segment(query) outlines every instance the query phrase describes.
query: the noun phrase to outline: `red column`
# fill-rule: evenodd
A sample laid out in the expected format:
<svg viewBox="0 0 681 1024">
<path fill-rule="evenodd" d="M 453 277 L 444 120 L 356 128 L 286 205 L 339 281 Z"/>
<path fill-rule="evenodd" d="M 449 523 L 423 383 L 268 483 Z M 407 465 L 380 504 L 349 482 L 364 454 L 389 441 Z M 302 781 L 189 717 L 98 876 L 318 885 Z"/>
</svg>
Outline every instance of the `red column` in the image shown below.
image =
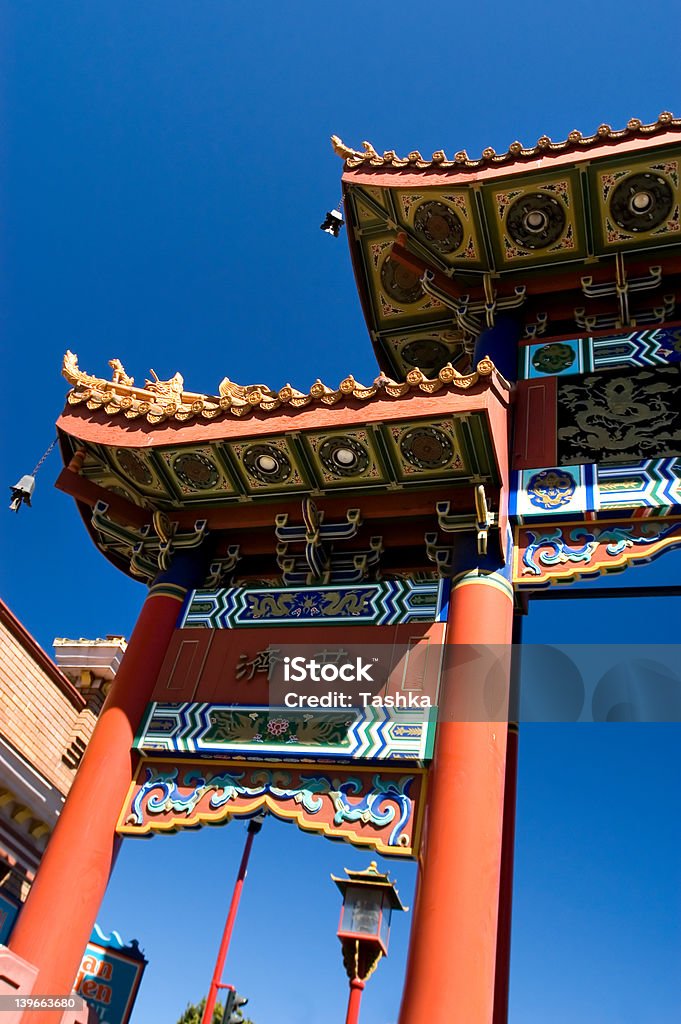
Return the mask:
<svg viewBox="0 0 681 1024">
<path fill-rule="evenodd" d="M 420 863 L 400 1024 L 492 1024 L 493 1014 L 503 820 L 507 722 L 462 720 L 457 703 L 462 692 L 479 693 L 482 688 L 480 665 L 463 645 L 508 645 L 506 665 L 510 665 L 513 607 L 511 586 L 498 573 L 483 575 L 476 572 L 461 577 L 453 587 L 447 638 L 448 648 L 448 665 L 443 677 L 435 754 L 429 778 L 426 828 Z"/>
<path fill-rule="evenodd" d="M 119 670 L 103 708 L 38 871 L 28 899 L 21 912 L 10 941 L 11 950 L 39 968 L 33 991 L 38 994 L 65 995 L 70 993 L 112 869 L 116 845 L 115 826 L 133 776 L 134 758 L 131 746 L 171 638 L 187 588 L 171 583 L 158 583 L 149 591 Z M 25 1017 L 32 1024 L 54 1024 L 56 1014 L 33 1011 Z"/>
<path fill-rule="evenodd" d="M 499 912 L 496 963 L 494 1011 L 493 1024 L 507 1024 L 509 1003 L 512 915 L 514 857 L 515 845 L 515 826 L 517 794 L 518 746 L 518 723 L 510 723 L 508 727 L 507 752 L 504 804 L 503 835 L 500 886 Z"/>
<path fill-rule="evenodd" d="M 504 805 L 503 837 L 500 879 L 500 893 L 495 982 L 495 994 L 493 1024 L 507 1024 L 509 1003 L 512 924 L 513 883 L 514 867 L 519 733 L 517 721 L 510 721 L 508 728 Z M 515 614 L 513 628 L 513 651 L 511 665 L 511 718 L 519 718 L 523 618 L 521 614 Z"/>
<path fill-rule="evenodd" d="M 346 1018 L 346 1024 L 358 1024 L 362 995 L 365 985 L 365 981 L 356 977 L 350 980 L 350 992 L 348 1002 Z"/>
</svg>

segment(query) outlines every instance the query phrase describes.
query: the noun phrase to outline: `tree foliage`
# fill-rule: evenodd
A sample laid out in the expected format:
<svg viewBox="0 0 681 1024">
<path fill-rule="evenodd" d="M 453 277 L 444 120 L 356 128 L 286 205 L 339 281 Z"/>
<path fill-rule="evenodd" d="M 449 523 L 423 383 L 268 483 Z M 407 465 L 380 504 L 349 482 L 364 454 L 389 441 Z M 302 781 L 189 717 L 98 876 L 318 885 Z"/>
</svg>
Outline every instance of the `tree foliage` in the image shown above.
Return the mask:
<svg viewBox="0 0 681 1024">
<path fill-rule="evenodd" d="M 185 1010 L 176 1024 L 201 1024 L 202 1017 L 206 1001 L 205 996 L 198 1004 L 188 1004 Z M 223 1020 L 223 1008 L 221 1004 L 217 1004 L 214 1010 L 211 1024 L 222 1024 Z"/>
<path fill-rule="evenodd" d="M 201 1024 L 202 1017 L 206 1001 L 205 996 L 199 1003 L 193 1004 L 188 1004 L 185 1010 L 177 1022 L 177 1024 Z M 214 1010 L 211 1024 L 223 1024 L 223 1004 L 217 1004 Z M 244 1024 L 254 1024 L 250 1019 L 244 1019 Z"/>
</svg>

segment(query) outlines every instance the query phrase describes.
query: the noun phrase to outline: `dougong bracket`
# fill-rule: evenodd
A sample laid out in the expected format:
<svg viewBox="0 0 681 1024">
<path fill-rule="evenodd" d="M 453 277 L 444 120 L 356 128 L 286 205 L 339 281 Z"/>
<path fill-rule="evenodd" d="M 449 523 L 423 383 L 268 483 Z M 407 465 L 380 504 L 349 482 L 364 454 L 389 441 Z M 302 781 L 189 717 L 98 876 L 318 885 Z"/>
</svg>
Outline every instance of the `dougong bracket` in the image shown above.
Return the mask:
<svg viewBox="0 0 681 1024">
<path fill-rule="evenodd" d="M 159 573 L 169 568 L 175 551 L 198 548 L 207 535 L 207 520 L 196 520 L 193 530 L 179 531 L 175 522 L 170 522 L 163 512 L 154 512 L 151 526 L 147 525 L 137 528 L 116 523 L 108 515 L 109 504 L 98 500 L 93 509 L 91 522 L 98 535 L 105 540 L 110 551 L 129 564 L 131 573 L 151 583 Z"/>
<path fill-rule="evenodd" d="M 382 537 L 371 537 L 368 550 L 335 552 L 333 542 L 355 539 L 362 522 L 360 509 L 347 509 L 345 522 L 325 523 L 323 511 L 319 510 L 310 497 L 306 496 L 302 503 L 303 525 L 289 525 L 287 513 L 275 516 L 275 535 L 277 539 L 277 562 L 287 586 L 300 586 L 324 583 L 356 583 L 366 579 L 371 572 L 376 573 L 383 548 Z M 304 553 L 290 553 L 289 548 L 291 544 L 304 546 Z"/>
</svg>

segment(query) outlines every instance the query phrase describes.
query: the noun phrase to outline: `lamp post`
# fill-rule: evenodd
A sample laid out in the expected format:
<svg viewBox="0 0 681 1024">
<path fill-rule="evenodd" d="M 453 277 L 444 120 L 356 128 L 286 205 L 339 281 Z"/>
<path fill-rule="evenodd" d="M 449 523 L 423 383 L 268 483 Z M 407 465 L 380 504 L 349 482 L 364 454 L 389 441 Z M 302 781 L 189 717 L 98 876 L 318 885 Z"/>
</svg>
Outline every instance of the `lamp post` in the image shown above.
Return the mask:
<svg viewBox="0 0 681 1024">
<path fill-rule="evenodd" d="M 348 878 L 331 877 L 343 895 L 343 902 L 337 935 L 341 942 L 344 963 L 350 984 L 346 1024 L 357 1024 L 365 982 L 375 969 L 381 957 L 387 956 L 392 910 L 408 910 L 401 902 L 394 884 L 387 875 L 378 871 L 376 862 L 371 862 L 370 867 L 363 871 L 344 870 Z"/>
<path fill-rule="evenodd" d="M 213 1013 L 220 988 L 231 987 L 222 985 L 221 979 L 243 888 L 254 837 L 261 829 L 267 812 L 263 811 L 249 820 L 247 831 L 247 837 L 233 892 L 211 983 L 203 1013 L 201 1024 L 212 1024 Z"/>
</svg>

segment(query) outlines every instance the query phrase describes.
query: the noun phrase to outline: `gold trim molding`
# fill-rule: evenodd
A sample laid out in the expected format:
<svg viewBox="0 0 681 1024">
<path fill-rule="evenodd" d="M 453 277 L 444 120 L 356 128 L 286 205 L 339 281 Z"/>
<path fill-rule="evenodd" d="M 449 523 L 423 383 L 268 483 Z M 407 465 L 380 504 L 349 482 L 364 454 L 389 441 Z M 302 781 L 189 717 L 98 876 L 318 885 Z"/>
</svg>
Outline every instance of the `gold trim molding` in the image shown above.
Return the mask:
<svg viewBox="0 0 681 1024">
<path fill-rule="evenodd" d="M 387 151 L 380 155 L 370 142 L 363 142 L 361 151 L 346 146 L 338 136 L 330 136 L 334 152 L 343 159 L 348 170 L 361 166 L 424 169 L 428 168 L 459 169 L 472 169 L 563 152 L 572 149 L 577 152 L 603 142 L 615 142 L 634 137 L 646 137 L 670 130 L 681 129 L 681 118 L 676 118 L 669 111 L 663 111 L 655 122 L 646 125 L 638 118 L 629 119 L 625 128 L 616 131 L 606 124 L 600 125 L 594 134 L 585 136 L 578 130 L 571 131 L 566 139 L 560 142 L 554 142 L 547 136 L 541 136 L 533 147 L 526 147 L 519 141 L 513 142 L 506 152 L 498 153 L 491 147 L 485 148 L 479 158 L 471 160 L 465 150 L 457 152 L 452 159 L 448 159 L 444 151 L 435 151 L 430 159 L 424 158 L 419 151 L 411 151 L 407 157 L 398 157 L 395 151 Z"/>
<path fill-rule="evenodd" d="M 185 391 L 183 375 L 177 373 L 169 380 L 161 381 L 152 370 L 153 379 L 145 381 L 144 387 L 136 387 L 118 359 L 109 360 L 114 374 L 111 381 L 88 374 L 79 368 L 77 356 L 68 350 L 63 359 L 62 374 L 73 387 L 66 398 L 70 405 L 85 404 L 90 411 L 102 409 L 111 416 L 123 415 L 128 419 L 145 418 L 151 425 L 173 419 L 184 423 L 198 417 L 207 420 L 213 420 L 227 414 L 244 417 L 255 411 L 270 413 L 285 407 L 300 408 L 312 405 L 332 406 L 344 400 L 368 401 L 381 398 L 398 399 L 415 390 L 430 396 L 444 389 L 468 390 L 481 380 L 489 382 L 493 374 L 504 388 L 509 384 L 498 374 L 491 360 L 483 358 L 472 373 L 462 375 L 449 363 L 443 367 L 435 378 L 430 379 L 418 369 L 411 370 L 401 384 L 382 374 L 369 386 L 361 385 L 350 374 L 334 390 L 318 379 L 306 394 L 287 384 L 276 392 L 261 384 L 245 386 L 238 385 L 226 377 L 220 382 L 217 395 L 207 395 Z"/>
</svg>

